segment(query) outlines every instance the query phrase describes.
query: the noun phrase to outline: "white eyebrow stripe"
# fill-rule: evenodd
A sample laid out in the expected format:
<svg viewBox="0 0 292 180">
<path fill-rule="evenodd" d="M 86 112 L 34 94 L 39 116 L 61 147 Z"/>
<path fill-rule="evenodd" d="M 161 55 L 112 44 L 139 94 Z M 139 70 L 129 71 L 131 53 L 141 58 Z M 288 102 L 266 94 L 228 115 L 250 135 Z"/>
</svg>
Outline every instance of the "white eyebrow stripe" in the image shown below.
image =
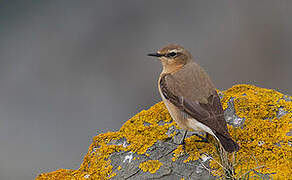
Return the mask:
<svg viewBox="0 0 292 180">
<path fill-rule="evenodd" d="M 176 52 L 174 53 L 181 52 L 182 52 L 182 49 L 173 49 L 169 51 L 169 53 Z"/>
</svg>

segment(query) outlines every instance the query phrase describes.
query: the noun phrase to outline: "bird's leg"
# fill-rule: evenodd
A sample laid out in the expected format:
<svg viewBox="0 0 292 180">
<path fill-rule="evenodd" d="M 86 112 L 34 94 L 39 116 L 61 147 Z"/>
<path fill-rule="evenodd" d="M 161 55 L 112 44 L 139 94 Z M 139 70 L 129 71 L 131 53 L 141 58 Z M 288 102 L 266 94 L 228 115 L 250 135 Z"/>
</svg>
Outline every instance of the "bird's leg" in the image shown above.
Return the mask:
<svg viewBox="0 0 292 180">
<path fill-rule="evenodd" d="M 180 145 L 185 145 L 185 141 L 184 141 L 187 134 L 187 130 L 185 130 L 182 138 L 179 144 Z"/>
<path fill-rule="evenodd" d="M 195 135 L 201 139 L 202 140 L 197 140 L 194 142 L 203 142 L 208 143 L 209 142 L 208 139 L 208 134 L 207 132 L 206 137 L 204 137 L 198 134 L 193 134 Z"/>
</svg>

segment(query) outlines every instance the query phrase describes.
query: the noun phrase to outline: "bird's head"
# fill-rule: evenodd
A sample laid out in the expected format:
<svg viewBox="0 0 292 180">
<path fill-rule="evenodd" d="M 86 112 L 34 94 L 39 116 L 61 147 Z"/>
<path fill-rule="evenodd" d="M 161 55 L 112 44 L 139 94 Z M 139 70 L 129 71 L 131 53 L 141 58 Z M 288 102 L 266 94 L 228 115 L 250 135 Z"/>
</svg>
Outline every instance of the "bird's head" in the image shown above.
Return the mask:
<svg viewBox="0 0 292 180">
<path fill-rule="evenodd" d="M 157 51 L 156 53 L 151 53 L 147 55 L 150 56 L 158 57 L 162 63 L 164 69 L 177 69 L 181 67 L 191 61 L 192 58 L 190 53 L 181 46 L 173 44 L 170 44 Z"/>
</svg>

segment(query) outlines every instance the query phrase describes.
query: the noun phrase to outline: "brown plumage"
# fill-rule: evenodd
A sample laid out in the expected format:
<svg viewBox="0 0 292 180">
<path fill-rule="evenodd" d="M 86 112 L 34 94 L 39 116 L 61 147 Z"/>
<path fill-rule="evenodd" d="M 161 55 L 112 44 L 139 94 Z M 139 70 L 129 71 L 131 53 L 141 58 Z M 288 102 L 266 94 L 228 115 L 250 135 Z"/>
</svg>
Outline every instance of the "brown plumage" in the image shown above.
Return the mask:
<svg viewBox="0 0 292 180">
<path fill-rule="evenodd" d="M 239 147 L 236 142 L 233 141 L 228 131 L 220 99 L 212 82 L 207 74 L 199 65 L 192 61 L 190 53 L 180 46 L 176 45 L 169 45 L 156 53 L 148 55 L 159 57 L 163 65 L 163 70 L 160 76 L 158 83 L 160 93 L 171 115 L 178 125 L 186 130 L 191 129 L 198 131 L 204 131 L 214 136 L 221 144 L 227 152 L 231 152 L 238 151 Z"/>
</svg>

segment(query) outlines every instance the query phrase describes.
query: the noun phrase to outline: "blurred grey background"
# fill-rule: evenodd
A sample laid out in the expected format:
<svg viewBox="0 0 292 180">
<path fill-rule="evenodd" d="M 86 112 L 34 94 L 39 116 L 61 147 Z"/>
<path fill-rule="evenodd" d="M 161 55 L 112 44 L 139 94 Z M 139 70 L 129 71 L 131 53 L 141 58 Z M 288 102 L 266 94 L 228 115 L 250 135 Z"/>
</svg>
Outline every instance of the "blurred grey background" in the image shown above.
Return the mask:
<svg viewBox="0 0 292 180">
<path fill-rule="evenodd" d="M 145 55 L 169 43 L 178 43 L 189 49 L 199 64 L 205 67 L 219 89 L 226 89 L 237 83 L 249 83 L 262 87 L 276 89 L 283 93 L 292 95 L 291 71 L 292 61 L 292 0 L 248 0 L 234 1 L 230 0 L 212 1 L 199 0 L 193 1 L 140 1 L 54 0 L 46 1 L 32 0 L 20 1 L 11 0 L 0 2 L 0 180 L 31 179 L 41 173 L 63 168 L 78 168 L 91 142 L 92 137 L 101 132 L 119 129 L 124 122 L 138 112 L 160 101 L 156 81 L 161 69 L 160 63 Z"/>
</svg>

